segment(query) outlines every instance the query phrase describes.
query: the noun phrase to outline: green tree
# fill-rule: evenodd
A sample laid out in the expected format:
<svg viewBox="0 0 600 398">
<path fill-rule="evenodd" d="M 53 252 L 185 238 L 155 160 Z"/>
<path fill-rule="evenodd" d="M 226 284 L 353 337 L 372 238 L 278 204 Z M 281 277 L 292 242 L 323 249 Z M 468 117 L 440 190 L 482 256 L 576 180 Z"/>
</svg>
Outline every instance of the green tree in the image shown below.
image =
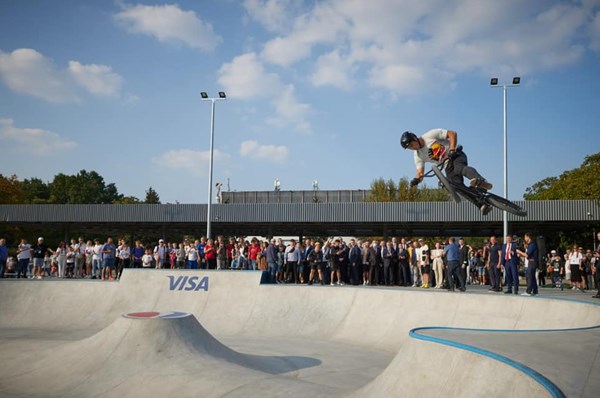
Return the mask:
<svg viewBox="0 0 600 398">
<path fill-rule="evenodd" d="M 384 202 L 431 201 L 447 201 L 450 197 L 445 190 L 437 188 L 430 188 L 423 185 L 416 187 L 411 187 L 408 179 L 402 178 L 398 184 L 391 180 L 386 181 L 382 178 L 374 180 L 371 184 L 369 202 Z"/>
<path fill-rule="evenodd" d="M 150 188 L 146 191 L 146 196 L 144 202 L 144 203 L 149 204 L 161 204 L 160 199 L 158 194 L 152 187 L 148 187 Z"/>
<path fill-rule="evenodd" d="M 82 169 L 77 175 L 69 176 L 62 173 L 57 174 L 54 179 L 50 184 L 50 198 L 49 202 L 61 204 L 110 204 L 122 198 L 116 187 L 113 183 L 106 185 L 102 176 L 94 171 L 88 172 Z"/>
<path fill-rule="evenodd" d="M 17 204 L 24 203 L 25 196 L 20 182 L 15 174 L 10 177 L 5 177 L 0 173 L 0 204 Z"/>
<path fill-rule="evenodd" d="M 123 196 L 123 197 L 113 202 L 113 204 L 137 204 L 142 203 L 137 197 L 131 196 Z"/>
<path fill-rule="evenodd" d="M 600 180 L 598 177 L 600 174 L 600 152 L 593 155 L 586 156 L 581 166 L 575 169 L 563 172 L 559 177 L 548 177 L 538 182 L 527 188 L 524 197 L 527 200 L 564 200 L 585 199 L 596 200 L 600 191 Z"/>
<path fill-rule="evenodd" d="M 26 179 L 21 183 L 25 196 L 25 202 L 31 204 L 40 204 L 49 203 L 50 199 L 51 193 L 49 185 L 38 178 L 34 178 L 30 179 Z"/>
</svg>

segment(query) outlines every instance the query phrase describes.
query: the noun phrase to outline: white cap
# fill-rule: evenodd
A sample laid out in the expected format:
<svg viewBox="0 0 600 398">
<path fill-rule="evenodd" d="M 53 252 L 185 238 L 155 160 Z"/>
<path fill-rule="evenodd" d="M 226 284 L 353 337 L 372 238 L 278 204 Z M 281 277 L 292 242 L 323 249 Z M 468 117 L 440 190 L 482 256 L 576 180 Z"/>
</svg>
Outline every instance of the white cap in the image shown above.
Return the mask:
<svg viewBox="0 0 600 398">
<path fill-rule="evenodd" d="M 164 243 L 164 240 L 163 239 L 159 239 L 159 243 Z"/>
<path fill-rule="evenodd" d="M 43 242 L 44 238 L 43 237 L 39 237 L 38 240 L 38 241 L 42 240 Z"/>
</svg>

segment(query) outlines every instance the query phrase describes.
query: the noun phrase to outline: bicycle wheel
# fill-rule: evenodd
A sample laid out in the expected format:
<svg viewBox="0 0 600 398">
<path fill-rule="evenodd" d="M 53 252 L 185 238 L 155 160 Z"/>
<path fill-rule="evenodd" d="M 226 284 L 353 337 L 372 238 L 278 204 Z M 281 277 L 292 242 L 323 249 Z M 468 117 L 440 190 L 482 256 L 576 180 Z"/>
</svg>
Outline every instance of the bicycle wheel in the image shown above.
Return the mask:
<svg viewBox="0 0 600 398">
<path fill-rule="evenodd" d="M 437 166 L 432 166 L 432 170 L 446 190 L 448 192 L 455 203 L 459 203 L 461 202 L 461 198 L 460 197 L 457 193 L 452 184 Z"/>
<path fill-rule="evenodd" d="M 518 216 L 523 217 L 527 216 L 527 211 L 523 210 L 521 207 L 510 201 L 504 198 L 488 192 L 486 198 L 489 203 L 498 209 L 506 211 L 510 213 Z"/>
</svg>

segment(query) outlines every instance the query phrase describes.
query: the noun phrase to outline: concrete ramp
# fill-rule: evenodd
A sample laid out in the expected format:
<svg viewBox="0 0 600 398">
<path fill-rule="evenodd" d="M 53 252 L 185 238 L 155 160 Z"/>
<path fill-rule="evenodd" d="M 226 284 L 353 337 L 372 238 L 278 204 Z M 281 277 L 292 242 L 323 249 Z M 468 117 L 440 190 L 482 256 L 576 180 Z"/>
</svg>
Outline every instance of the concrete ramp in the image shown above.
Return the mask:
<svg viewBox="0 0 600 398">
<path fill-rule="evenodd" d="M 409 397 L 542 396 L 591 398 L 598 387 L 592 374 L 600 365 L 596 352 L 600 352 L 600 342 L 592 330 L 585 346 L 590 355 L 552 354 L 552 346 L 571 343 L 574 329 L 600 326 L 600 305 L 578 301 L 573 291 L 558 299 L 499 295 L 472 288 L 464 293 L 402 288 L 260 285 L 261 272 L 224 271 L 126 270 L 120 282 L 80 281 L 0 281 L 0 396 L 73 397 L 201 396 L 206 397 L 302 397 L 335 396 L 370 397 L 405 396 Z M 541 347 L 529 352 L 527 343 L 509 351 L 511 340 L 549 329 L 557 329 L 543 339 L 550 351 L 543 361 L 529 361 Z M 554 366 L 569 368 L 582 367 L 567 380 L 556 377 Z M 473 336 L 445 331 L 414 332 L 427 327 L 442 329 L 473 329 Z M 478 350 L 451 343 L 451 339 L 477 342 Z M 527 365 L 547 378 L 534 378 Z M 498 352 L 514 362 L 501 359 Z"/>
<path fill-rule="evenodd" d="M 291 372 L 303 367 L 318 366 L 321 362 L 313 358 L 264 356 L 241 354 L 225 346 L 204 329 L 193 314 L 178 312 L 161 313 L 155 312 L 139 312 L 124 315 L 102 330 L 88 338 L 37 351 L 34 355 L 29 355 L 3 372 L 0 381 L 4 393 L 18 395 L 26 391 L 28 396 L 52 397 L 111 396 L 219 396 L 230 394 L 239 389 L 244 390 L 255 388 L 252 384 L 268 379 L 273 375 Z M 309 383 L 280 381 L 271 385 L 279 384 L 278 389 L 311 389 Z M 319 388 L 319 394 L 327 389 Z"/>
</svg>

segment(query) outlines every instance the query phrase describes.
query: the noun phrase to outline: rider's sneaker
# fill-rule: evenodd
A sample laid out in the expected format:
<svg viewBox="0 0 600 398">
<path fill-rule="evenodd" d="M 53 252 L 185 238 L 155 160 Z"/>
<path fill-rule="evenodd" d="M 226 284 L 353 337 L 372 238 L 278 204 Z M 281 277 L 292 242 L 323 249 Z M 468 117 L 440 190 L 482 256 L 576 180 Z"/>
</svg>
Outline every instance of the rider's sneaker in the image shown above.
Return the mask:
<svg viewBox="0 0 600 398">
<path fill-rule="evenodd" d="M 492 206 L 485 204 L 484 204 L 480 206 L 480 208 L 482 215 L 486 215 L 490 213 L 492 210 L 493 209 Z"/>
<path fill-rule="evenodd" d="M 493 185 L 483 178 L 482 177 L 478 177 L 470 180 L 470 187 L 475 188 L 480 188 L 486 190 L 491 190 L 493 187 Z"/>
</svg>

